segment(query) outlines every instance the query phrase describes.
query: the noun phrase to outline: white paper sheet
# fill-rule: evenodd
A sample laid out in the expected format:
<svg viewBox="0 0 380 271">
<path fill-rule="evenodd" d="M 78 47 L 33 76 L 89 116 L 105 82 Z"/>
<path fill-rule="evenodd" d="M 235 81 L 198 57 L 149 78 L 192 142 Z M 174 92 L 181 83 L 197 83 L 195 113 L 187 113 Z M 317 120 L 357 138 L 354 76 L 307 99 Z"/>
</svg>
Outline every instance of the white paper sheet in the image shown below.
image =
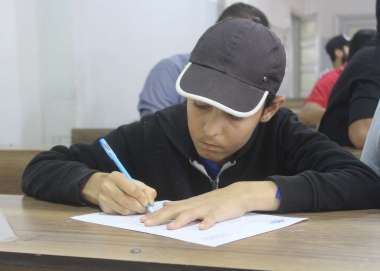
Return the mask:
<svg viewBox="0 0 380 271">
<path fill-rule="evenodd" d="M 1 212 L 0 215 L 0 242 L 4 242 L 13 241 L 17 239 L 17 237 L 9 224 L 5 216 Z"/>
<path fill-rule="evenodd" d="M 165 225 L 146 227 L 140 220 L 141 215 L 122 216 L 116 215 L 110 215 L 103 213 L 93 213 L 91 214 L 71 217 L 71 219 L 92 223 L 115 227 L 125 229 L 152 234 L 164 236 L 171 238 L 207 246 L 215 247 L 227 243 L 278 229 L 306 220 L 308 218 L 302 218 L 268 215 L 252 213 L 247 214 L 242 217 L 218 223 L 208 230 L 198 230 L 197 222 L 176 230 L 168 230 Z M 162 207 L 162 202 L 156 202 L 154 209 L 156 210 Z"/>
</svg>

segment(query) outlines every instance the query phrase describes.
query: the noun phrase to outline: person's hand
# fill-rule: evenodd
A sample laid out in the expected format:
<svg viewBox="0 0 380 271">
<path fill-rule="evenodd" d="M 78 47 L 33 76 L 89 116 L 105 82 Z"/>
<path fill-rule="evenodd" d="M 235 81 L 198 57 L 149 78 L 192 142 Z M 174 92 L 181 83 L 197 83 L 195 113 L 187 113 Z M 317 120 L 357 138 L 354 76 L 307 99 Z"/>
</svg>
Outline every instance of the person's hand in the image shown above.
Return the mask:
<svg viewBox="0 0 380 271">
<path fill-rule="evenodd" d="M 177 229 L 195 221 L 200 220 L 199 229 L 208 229 L 218 222 L 234 218 L 239 217 L 250 211 L 256 210 L 273 210 L 277 209 L 279 204 L 275 197 L 277 187 L 272 181 L 263 181 L 261 182 L 237 182 L 226 187 L 219 189 L 191 198 L 179 201 L 173 201 L 165 202 L 163 208 L 155 212 L 148 214 L 141 218 L 141 222 L 146 226 L 151 226 L 163 224 L 167 224 L 167 229 Z"/>
<path fill-rule="evenodd" d="M 99 206 L 104 213 L 128 215 L 138 213 L 145 213 L 147 204 L 153 202 L 157 195 L 157 191 L 152 188 L 137 180 L 128 180 L 121 172 L 114 172 L 110 173 L 96 173 L 92 175 L 82 190 L 82 194 L 85 199 L 94 204 Z"/>
</svg>

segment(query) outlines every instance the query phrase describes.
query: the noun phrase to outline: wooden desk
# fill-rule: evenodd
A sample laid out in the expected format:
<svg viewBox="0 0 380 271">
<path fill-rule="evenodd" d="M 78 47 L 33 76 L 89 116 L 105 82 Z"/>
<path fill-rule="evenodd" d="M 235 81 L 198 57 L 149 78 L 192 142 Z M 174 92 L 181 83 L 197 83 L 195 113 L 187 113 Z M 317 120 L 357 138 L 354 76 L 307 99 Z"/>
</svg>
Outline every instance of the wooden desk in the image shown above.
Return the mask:
<svg viewBox="0 0 380 271">
<path fill-rule="evenodd" d="M 96 210 L 85 207 L 75 207 L 39 201 L 26 197 L 13 195 L 0 195 L 0 210 L 7 218 L 19 239 L 11 242 L 0 242 L 0 270 L 85 270 L 89 271 L 108 270 L 226 270 L 241 269 L 264 270 L 380 270 L 380 210 L 300 214 L 310 218 L 310 220 L 290 227 L 238 241 L 215 248 L 211 248 L 166 238 L 109 227 L 71 220 L 70 216 L 88 213 Z"/>
</svg>

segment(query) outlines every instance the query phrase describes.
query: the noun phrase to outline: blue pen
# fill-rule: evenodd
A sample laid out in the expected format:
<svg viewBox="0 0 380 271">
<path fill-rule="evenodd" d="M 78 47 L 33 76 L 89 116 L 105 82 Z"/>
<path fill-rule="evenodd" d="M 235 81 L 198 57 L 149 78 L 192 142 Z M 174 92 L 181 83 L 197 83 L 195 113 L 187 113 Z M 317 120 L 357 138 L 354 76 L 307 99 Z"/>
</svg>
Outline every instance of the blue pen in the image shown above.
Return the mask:
<svg viewBox="0 0 380 271">
<path fill-rule="evenodd" d="M 114 152 L 104 138 L 101 138 L 99 141 L 101 146 L 109 157 L 116 165 L 119 170 L 131 181 L 133 181 L 134 180 L 128 172 L 127 170 L 122 164 Z M 148 203 L 148 204 L 146 207 L 149 213 L 153 212 L 153 205 L 152 203 Z"/>
</svg>

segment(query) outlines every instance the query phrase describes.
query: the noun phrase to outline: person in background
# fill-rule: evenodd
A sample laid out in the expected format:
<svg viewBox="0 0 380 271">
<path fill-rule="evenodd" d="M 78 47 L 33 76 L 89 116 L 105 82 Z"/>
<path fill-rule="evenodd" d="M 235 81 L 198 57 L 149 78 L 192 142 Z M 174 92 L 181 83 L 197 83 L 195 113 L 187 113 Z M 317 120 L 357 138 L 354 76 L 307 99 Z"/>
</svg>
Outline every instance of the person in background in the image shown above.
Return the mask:
<svg viewBox="0 0 380 271">
<path fill-rule="evenodd" d="M 285 73 L 286 59 L 285 50 L 279 38 L 266 27 L 251 20 L 234 18 L 217 23 L 204 33 L 191 53 L 190 59 L 176 81 L 177 92 L 188 100 L 184 103 L 170 107 L 145 117 L 134 123 L 122 126 L 108 134 L 105 139 L 135 180 L 131 181 L 117 169 L 97 140 L 91 144 L 77 144 L 70 147 L 57 146 L 36 156 L 25 169 L 21 186 L 27 195 L 50 201 L 80 205 L 92 204 L 98 206 L 106 213 L 127 215 L 146 212 L 145 206 L 155 200 L 169 200 L 162 209 L 146 214 L 141 221 L 146 226 L 166 224 L 166 228 L 174 230 L 199 220 L 199 229 L 208 229 L 218 222 L 238 217 L 253 211 L 301 212 L 376 208 L 380 207 L 380 180 L 370 168 L 323 135 L 304 126 L 290 110 L 280 107 L 285 98 L 277 95 Z"/>
<path fill-rule="evenodd" d="M 152 68 L 144 84 L 144 86 L 139 96 L 138 109 L 141 117 L 155 112 L 170 106 L 184 102 L 186 99 L 178 94 L 175 89 L 175 83 L 178 76 L 188 62 L 189 60 L 189 54 L 178 54 L 162 60 Z M 269 21 L 263 12 L 255 7 L 244 3 L 235 3 L 226 8 L 221 14 L 216 22 L 219 22 L 227 18 L 243 18 L 250 19 L 269 27 Z"/>
<path fill-rule="evenodd" d="M 378 102 L 377 108 L 374 115 L 367 137 L 364 145 L 362 153 L 361 160 L 374 170 L 380 178 L 380 102 Z M 378 19 L 377 24 L 377 28 L 378 32 L 376 41 L 378 45 L 376 53 L 376 56 L 379 62 L 380 60 L 380 4 L 380 0 L 377 0 L 377 11 L 376 9 Z"/>
<path fill-rule="evenodd" d="M 330 99 L 325 113 L 322 118 L 319 129 L 319 131 L 325 134 L 331 139 L 343 146 L 347 146 L 362 149 L 380 96 L 380 64 L 379 23 L 380 19 L 379 4 L 378 0 L 376 9 L 377 27 L 377 36 L 375 46 L 370 45 L 361 49 L 353 55 L 334 87 L 331 93 Z"/>
<path fill-rule="evenodd" d="M 362 151 L 361 160 L 376 172 L 380 178 L 380 104 L 379 102 L 373 118 L 367 137 Z"/>
<path fill-rule="evenodd" d="M 349 47 L 349 41 L 341 34 L 330 39 L 326 44 L 325 49 L 331 60 L 334 69 L 332 69 L 322 75 L 315 84 L 309 95 L 306 99 L 303 106 L 298 114 L 300 121 L 309 126 L 317 127 L 325 111 L 331 91 L 343 70 L 348 57 Z"/>
<path fill-rule="evenodd" d="M 333 68 L 338 68 L 345 64 L 347 60 L 349 53 L 349 41 L 345 36 L 341 35 L 337 35 L 332 38 L 326 43 L 325 48 L 326 52 L 329 56 L 333 66 Z"/>
</svg>

